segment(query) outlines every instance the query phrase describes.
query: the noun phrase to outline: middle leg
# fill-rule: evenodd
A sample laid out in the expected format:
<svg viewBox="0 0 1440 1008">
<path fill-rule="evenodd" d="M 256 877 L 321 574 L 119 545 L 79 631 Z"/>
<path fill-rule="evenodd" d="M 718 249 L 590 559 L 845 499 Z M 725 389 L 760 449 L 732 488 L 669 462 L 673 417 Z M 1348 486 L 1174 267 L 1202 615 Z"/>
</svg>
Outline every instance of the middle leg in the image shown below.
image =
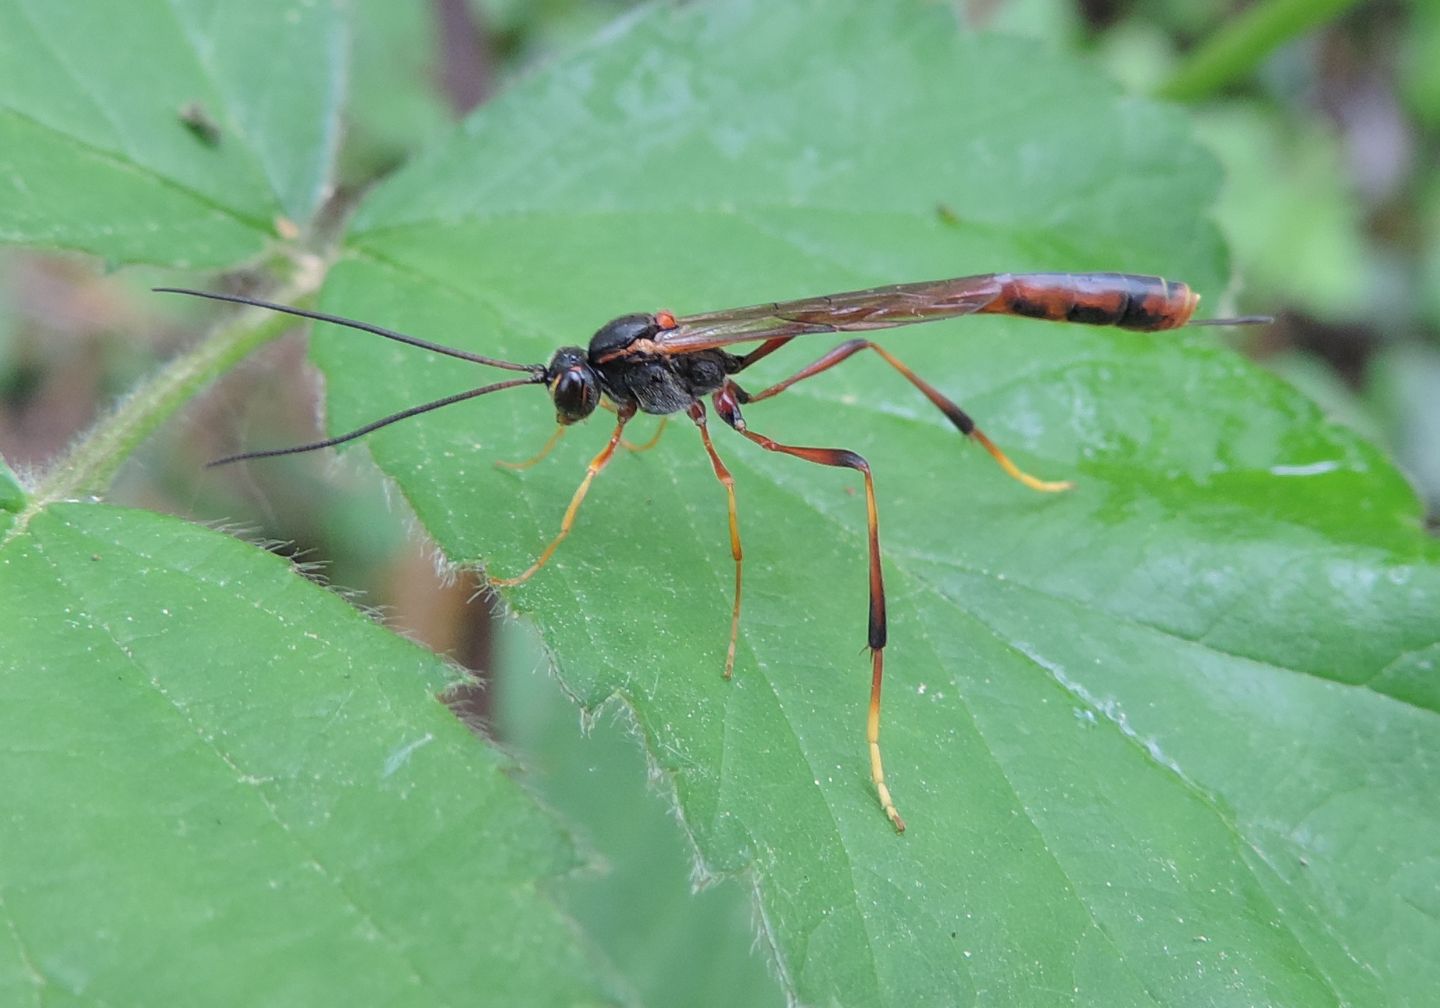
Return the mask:
<svg viewBox="0 0 1440 1008">
<path fill-rule="evenodd" d="M 737 642 L 741 602 L 743 554 L 739 532 L 734 478 L 715 451 L 708 430 L 706 411 L 703 403 L 697 401 L 689 408 L 689 415 L 698 427 L 704 447 L 709 456 L 717 478 L 725 488 L 727 494 L 730 534 L 732 553 L 735 564 L 735 576 L 731 628 L 724 672 L 724 678 L 732 678 Z"/>
</svg>

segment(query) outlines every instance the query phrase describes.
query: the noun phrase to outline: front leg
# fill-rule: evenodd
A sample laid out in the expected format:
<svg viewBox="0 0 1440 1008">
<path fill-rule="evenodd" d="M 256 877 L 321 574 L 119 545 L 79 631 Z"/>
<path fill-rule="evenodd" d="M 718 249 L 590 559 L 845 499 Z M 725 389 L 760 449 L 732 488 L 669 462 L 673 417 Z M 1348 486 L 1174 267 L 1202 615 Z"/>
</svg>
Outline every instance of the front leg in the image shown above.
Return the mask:
<svg viewBox="0 0 1440 1008">
<path fill-rule="evenodd" d="M 505 587 L 519 585 L 527 580 L 545 565 L 570 532 L 579 509 L 594 479 L 609 463 L 622 439 L 625 425 L 636 413 L 636 405 L 621 405 L 617 411 L 617 424 L 605 447 L 594 457 L 587 467 L 586 475 L 575 492 L 563 517 L 559 533 L 547 546 L 533 564 L 519 575 L 508 578 L 487 577 L 491 585 Z"/>
</svg>

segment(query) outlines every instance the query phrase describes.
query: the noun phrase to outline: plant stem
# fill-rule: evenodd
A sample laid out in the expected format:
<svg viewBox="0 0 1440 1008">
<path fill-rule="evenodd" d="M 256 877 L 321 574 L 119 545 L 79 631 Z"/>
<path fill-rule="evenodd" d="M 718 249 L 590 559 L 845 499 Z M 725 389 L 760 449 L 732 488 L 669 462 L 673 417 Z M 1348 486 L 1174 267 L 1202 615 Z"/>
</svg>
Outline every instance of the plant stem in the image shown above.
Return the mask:
<svg viewBox="0 0 1440 1008">
<path fill-rule="evenodd" d="M 1176 101 L 1194 101 L 1207 97 L 1250 70 L 1279 45 L 1333 18 L 1354 4 L 1357 0 L 1263 0 L 1239 15 L 1190 55 L 1158 92 L 1158 96 Z"/>
<path fill-rule="evenodd" d="M 251 308 L 213 329 L 198 345 L 170 361 L 97 421 L 39 481 L 0 542 L 2 547 L 23 532 L 31 519 L 43 509 L 56 502 L 99 496 L 106 490 L 121 465 L 156 428 L 205 385 L 249 353 L 295 323 L 289 317 Z M 303 302 L 317 291 L 324 272 L 317 270 L 276 293 L 275 298 L 283 303 Z"/>
</svg>

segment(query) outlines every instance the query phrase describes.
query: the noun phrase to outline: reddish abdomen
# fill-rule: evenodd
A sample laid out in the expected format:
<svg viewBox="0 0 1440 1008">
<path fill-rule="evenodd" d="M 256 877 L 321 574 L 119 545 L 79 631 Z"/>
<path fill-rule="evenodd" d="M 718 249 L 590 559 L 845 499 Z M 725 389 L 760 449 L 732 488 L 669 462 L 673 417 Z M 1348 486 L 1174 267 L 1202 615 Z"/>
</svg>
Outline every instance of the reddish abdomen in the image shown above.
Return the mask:
<svg viewBox="0 0 1440 1008">
<path fill-rule="evenodd" d="M 1194 312 L 1200 298 L 1186 284 L 1157 277 L 1112 273 L 1069 274 L 1057 273 L 999 274 L 996 279 L 1001 289 L 997 297 L 983 308 L 981 312 L 1086 324 L 1115 326 L 1136 331 L 1161 331 L 1186 325 Z"/>
</svg>

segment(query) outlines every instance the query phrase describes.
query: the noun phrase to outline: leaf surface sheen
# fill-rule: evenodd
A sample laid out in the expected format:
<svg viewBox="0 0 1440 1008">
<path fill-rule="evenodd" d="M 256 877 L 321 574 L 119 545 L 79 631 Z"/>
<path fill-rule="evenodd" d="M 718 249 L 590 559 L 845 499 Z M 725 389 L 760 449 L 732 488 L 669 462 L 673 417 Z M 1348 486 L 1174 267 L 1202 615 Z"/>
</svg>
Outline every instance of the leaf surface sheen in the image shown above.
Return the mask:
<svg viewBox="0 0 1440 1008">
<path fill-rule="evenodd" d="M 455 667 L 395 635 L 250 543 L 159 515 L 75 501 L 87 474 L 125 450 L 101 428 L 44 473 L 16 473 L 0 460 L 0 1005 L 474 1004 L 477 989 L 503 1003 L 610 1004 L 625 1000 L 611 970 L 583 942 L 545 888 L 583 863 L 567 835 L 511 778 L 511 761 L 475 738 L 433 694 L 456 680 Z M 304 227 L 329 185 L 344 72 L 344 28 L 339 5 L 323 0 L 50 3 L 0 0 L 0 242 L 93 252 L 109 261 L 231 267 L 271 245 L 277 214 Z M 152 382 L 102 422 L 124 427 L 163 399 Z M 181 121 L 188 104 L 215 133 L 203 137 Z"/>
<path fill-rule="evenodd" d="M 334 594 L 296 576 L 289 563 L 231 537 L 157 515 L 89 504 L 58 504 L 33 515 L 24 532 L 0 548 L 0 598 L 25 600 L 0 614 L 0 710 L 4 710 L 6 830 L 0 831 L 0 911 L 5 939 L 0 984 L 4 1002 L 294 1004 L 337 1003 L 469 1004 L 482 986 L 501 1002 L 604 1003 L 612 998 L 557 907 L 537 890 L 541 881 L 578 866 L 568 840 L 508 776 L 505 757 L 477 743 L 434 694 L 455 679 L 451 665 L 371 622 Z"/>
<path fill-rule="evenodd" d="M 52 3 L 45 0 L 6 0 L 0 4 L 0 74 L 6 80 L 0 112 L 0 241 L 92 252 L 114 262 L 147 262 L 199 268 L 228 266 L 257 254 L 272 240 L 277 215 L 303 226 L 326 193 L 336 143 L 345 72 L 346 34 L 340 6 L 331 0 L 277 0 L 243 5 L 206 0 L 133 0 L 119 8 L 103 3 Z"/>
<path fill-rule="evenodd" d="M 1067 495 L 1035 495 L 1004 477 L 877 359 L 859 359 L 746 411 L 751 428 L 788 443 L 844 445 L 875 464 L 891 617 L 883 740 L 890 783 L 911 830 L 897 839 L 876 809 L 864 757 L 864 508 L 855 476 L 765 454 L 716 426 L 717 447 L 738 480 L 747 590 L 735 680 L 721 680 L 731 581 L 723 496 L 691 431 L 673 429 L 651 453 L 620 456 L 599 479 L 555 561 L 507 600 L 538 623 L 568 687 L 588 706 L 618 697 L 631 709 L 711 872 L 754 872 L 766 932 L 800 1000 L 839 1003 L 1422 1004 L 1435 983 L 1436 808 L 1425 787 L 1440 754 L 1435 667 L 1440 571 L 1411 490 L 1375 451 L 1215 344 L 1215 329 L 1151 335 L 990 319 L 918 326 L 877 338 L 967 408 L 1024 469 L 1078 483 Z M 1217 315 L 1227 272 L 1207 217 L 1217 172 L 1175 115 L 1118 94 L 1078 64 L 1008 40 L 960 35 L 944 12 L 927 5 L 736 5 L 648 13 L 486 108 L 460 135 L 380 188 L 362 209 L 324 297 L 329 309 L 507 359 L 536 363 L 626 310 L 698 311 L 901 281 L 997 270 L 1123 270 L 1187 280 Z M 492 462 L 530 456 L 549 431 L 551 406 L 522 389 L 377 433 L 370 447 L 450 558 L 519 572 L 550 538 L 610 415 L 571 432 L 551 459 L 517 477 Z M 345 331 L 315 335 L 334 431 L 492 378 Z M 757 365 L 754 391 L 812 360 L 832 344 L 808 338 Z"/>
<path fill-rule="evenodd" d="M 859 359 L 746 412 L 752 427 L 788 443 L 845 445 L 875 463 L 890 602 L 884 738 L 888 775 L 911 830 L 897 839 L 876 808 L 864 759 L 864 510 L 856 476 L 765 454 L 716 426 L 717 447 L 737 476 L 747 560 L 745 605 L 735 681 L 720 679 L 732 584 L 723 495 L 692 432 L 673 429 L 652 453 L 616 458 L 552 565 L 506 599 L 537 622 L 569 688 L 588 706 L 619 702 L 633 715 L 710 873 L 749 872 L 782 975 L 800 1002 L 860 1004 L 1428 1004 L 1438 980 L 1436 806 L 1440 569 L 1411 490 L 1375 451 L 1219 347 L 1214 329 L 1152 336 L 974 318 L 882 335 L 884 344 L 961 403 L 1025 469 L 1078 482 L 1068 495 L 1035 496 L 1004 477 L 877 359 Z M 10 829 L 0 831 L 1 1000 L 186 1001 L 199 974 L 243 1004 L 336 997 L 466 1004 L 483 974 L 504 998 L 582 1003 L 615 997 L 536 885 L 575 862 L 562 836 L 428 697 L 447 671 L 247 547 L 158 517 L 65 503 L 28 511 L 21 481 L 0 470 L 0 531 L 28 522 L 0 548 L 0 613 Z M 682 313 L 893 282 L 998 270 L 1125 270 L 1187 280 L 1218 315 L 1226 262 L 1207 214 L 1220 179 L 1177 115 L 1119 94 L 1080 64 L 1010 40 L 964 37 L 934 4 L 744 3 L 644 11 L 518 88 L 365 200 L 324 298 L 330 309 L 493 355 L 538 362 L 620 312 L 666 307 Z M 334 3 L 142 2 L 125 6 L 0 2 L 1 240 L 91 251 L 113 261 L 228 266 L 267 247 L 277 213 L 305 223 L 329 181 L 343 75 L 343 22 Z M 372 450 L 450 558 L 518 572 L 549 539 L 609 416 L 571 432 L 552 460 L 517 477 L 490 463 L 529 456 L 548 433 L 552 408 L 529 389 L 446 410 L 375 435 Z M 336 431 L 494 377 L 346 331 L 315 336 Z M 805 339 L 757 367 L 756 390 L 829 349 Z M 220 129 L 214 145 L 183 125 L 179 111 L 193 101 Z M 449 955 L 457 920 L 475 929 L 464 960 Z M 57 737 L 32 710 L 67 708 Z M 341 697 L 337 668 L 373 686 Z"/>
</svg>

